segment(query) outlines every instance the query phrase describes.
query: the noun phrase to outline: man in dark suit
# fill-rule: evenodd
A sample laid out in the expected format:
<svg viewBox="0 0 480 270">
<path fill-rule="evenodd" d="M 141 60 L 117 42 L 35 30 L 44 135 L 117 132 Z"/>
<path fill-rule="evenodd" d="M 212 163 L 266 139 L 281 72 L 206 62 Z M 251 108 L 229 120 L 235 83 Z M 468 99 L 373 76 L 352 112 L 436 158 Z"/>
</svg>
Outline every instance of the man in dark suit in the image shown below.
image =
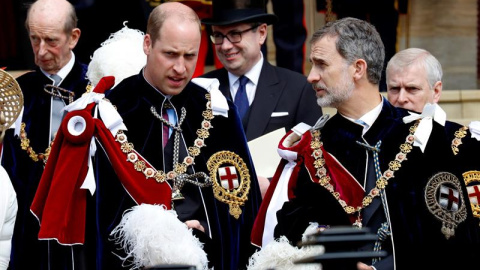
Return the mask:
<svg viewBox="0 0 480 270">
<path fill-rule="evenodd" d="M 50 147 L 62 117 L 61 108 L 82 95 L 86 90 L 87 83 L 86 76 L 87 66 L 77 61 L 73 51 L 80 37 L 81 32 L 77 25 L 77 19 L 74 7 L 66 0 L 38 0 L 29 8 L 26 25 L 35 58 L 36 69 L 21 76 L 17 80 L 24 96 L 24 106 L 23 115 L 19 116 L 15 131 L 11 129 L 6 132 L 5 139 L 3 143 L 2 164 L 9 175 L 17 195 L 18 201 L 18 212 L 12 242 L 12 254 L 9 269 L 44 269 L 48 266 L 54 268 L 63 260 L 70 265 L 74 265 L 70 258 L 72 253 L 76 253 L 77 247 L 73 246 L 60 246 L 53 240 L 38 241 L 39 224 L 30 211 L 30 207 L 37 189 L 45 164 L 50 152 Z M 45 86 L 56 84 L 62 89 Z M 54 256 L 61 259 L 50 260 Z M 56 75 L 55 80 L 51 75 Z"/>
<path fill-rule="evenodd" d="M 207 73 L 204 77 L 220 79 L 220 89 L 227 98 L 233 100 L 240 112 L 248 141 L 283 127 L 290 131 L 297 123 L 302 122 L 313 125 L 322 113 L 321 108 L 316 105 L 314 92 L 302 74 L 271 65 L 265 58 L 261 51 L 261 47 L 267 40 L 267 26 L 277 21 L 277 16 L 265 12 L 265 0 L 247 1 L 213 0 L 213 16 L 202 20 L 203 23 L 212 27 L 211 39 L 214 44 L 217 55 L 224 67 Z M 244 95 L 237 94 L 240 84 L 241 77 L 247 77 Z M 245 105 L 239 105 L 242 98 L 246 98 L 243 103 Z"/>
</svg>

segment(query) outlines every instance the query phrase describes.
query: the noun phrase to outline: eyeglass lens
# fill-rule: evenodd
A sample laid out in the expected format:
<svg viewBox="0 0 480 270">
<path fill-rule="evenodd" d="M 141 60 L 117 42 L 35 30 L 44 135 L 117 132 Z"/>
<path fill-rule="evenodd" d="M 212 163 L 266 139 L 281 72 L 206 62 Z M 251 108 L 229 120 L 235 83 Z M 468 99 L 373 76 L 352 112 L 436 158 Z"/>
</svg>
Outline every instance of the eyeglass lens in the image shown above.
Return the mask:
<svg viewBox="0 0 480 270">
<path fill-rule="evenodd" d="M 239 43 L 242 39 L 242 34 L 246 32 L 254 29 L 256 27 L 251 27 L 253 28 L 246 29 L 242 31 L 234 31 L 230 32 L 225 35 L 221 33 L 217 32 L 214 33 L 210 36 L 212 41 L 215 45 L 219 45 L 223 44 L 224 38 L 226 38 L 228 39 L 230 43 Z"/>
</svg>

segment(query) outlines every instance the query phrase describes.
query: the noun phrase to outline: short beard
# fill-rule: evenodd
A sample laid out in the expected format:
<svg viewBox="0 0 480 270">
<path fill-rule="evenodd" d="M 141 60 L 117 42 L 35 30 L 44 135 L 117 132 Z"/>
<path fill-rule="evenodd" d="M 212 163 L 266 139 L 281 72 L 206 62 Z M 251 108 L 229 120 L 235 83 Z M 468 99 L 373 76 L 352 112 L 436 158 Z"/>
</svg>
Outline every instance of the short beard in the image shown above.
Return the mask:
<svg viewBox="0 0 480 270">
<path fill-rule="evenodd" d="M 343 78 L 342 78 L 340 83 L 335 86 L 329 88 L 323 87 L 325 90 L 325 95 L 321 97 L 317 97 L 317 104 L 321 107 L 329 107 L 338 108 L 339 105 L 346 101 L 351 97 L 354 87 L 354 81 L 350 78 L 345 70 L 343 74 Z"/>
</svg>

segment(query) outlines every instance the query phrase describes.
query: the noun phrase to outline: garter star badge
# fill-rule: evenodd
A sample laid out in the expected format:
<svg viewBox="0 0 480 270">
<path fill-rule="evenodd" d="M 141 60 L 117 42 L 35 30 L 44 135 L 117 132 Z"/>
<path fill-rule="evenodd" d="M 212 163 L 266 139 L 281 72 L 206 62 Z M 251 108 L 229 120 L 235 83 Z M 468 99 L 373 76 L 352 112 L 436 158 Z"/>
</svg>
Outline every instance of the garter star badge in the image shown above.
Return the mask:
<svg viewBox="0 0 480 270">
<path fill-rule="evenodd" d="M 470 203 L 473 215 L 474 216 L 478 218 L 480 218 L 480 171 L 468 171 L 464 173 L 463 172 L 463 177 L 465 184 L 467 187 L 468 196 Z"/>
<path fill-rule="evenodd" d="M 442 232 L 445 236 L 448 239 L 455 234 L 455 230 L 458 224 L 465 221 L 467 214 L 463 196 L 459 179 L 453 174 L 446 172 L 440 172 L 430 178 L 425 189 L 425 198 L 426 204 L 430 212 L 438 219 L 442 222 Z"/>
<path fill-rule="evenodd" d="M 224 203 L 228 204 L 230 208 L 229 213 L 233 216 L 238 219 L 242 212 L 241 207 L 246 202 L 248 193 L 250 188 L 250 176 L 248 168 L 242 158 L 233 152 L 227 151 L 220 151 L 210 157 L 207 163 L 207 167 L 209 171 L 212 182 L 213 190 L 215 198 Z"/>
</svg>

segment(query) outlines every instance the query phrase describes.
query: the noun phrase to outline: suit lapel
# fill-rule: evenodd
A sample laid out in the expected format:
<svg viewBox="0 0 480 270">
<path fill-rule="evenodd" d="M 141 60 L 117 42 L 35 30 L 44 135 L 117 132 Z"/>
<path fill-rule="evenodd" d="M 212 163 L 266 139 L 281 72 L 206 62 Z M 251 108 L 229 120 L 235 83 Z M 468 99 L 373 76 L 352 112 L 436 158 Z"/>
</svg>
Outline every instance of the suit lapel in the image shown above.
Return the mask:
<svg viewBox="0 0 480 270">
<path fill-rule="evenodd" d="M 216 78 L 218 79 L 220 84 L 219 88 L 222 93 L 225 97 L 233 102 L 233 101 L 229 87 L 230 84 L 229 83 L 228 73 L 226 69 L 224 68 L 219 71 L 219 76 Z"/>
<path fill-rule="evenodd" d="M 249 141 L 262 135 L 266 128 L 282 93 L 284 91 L 285 83 L 280 81 L 273 66 L 266 61 L 264 61 L 259 79 L 254 101 L 250 108 L 249 116 L 246 131 L 247 140 Z"/>
</svg>

